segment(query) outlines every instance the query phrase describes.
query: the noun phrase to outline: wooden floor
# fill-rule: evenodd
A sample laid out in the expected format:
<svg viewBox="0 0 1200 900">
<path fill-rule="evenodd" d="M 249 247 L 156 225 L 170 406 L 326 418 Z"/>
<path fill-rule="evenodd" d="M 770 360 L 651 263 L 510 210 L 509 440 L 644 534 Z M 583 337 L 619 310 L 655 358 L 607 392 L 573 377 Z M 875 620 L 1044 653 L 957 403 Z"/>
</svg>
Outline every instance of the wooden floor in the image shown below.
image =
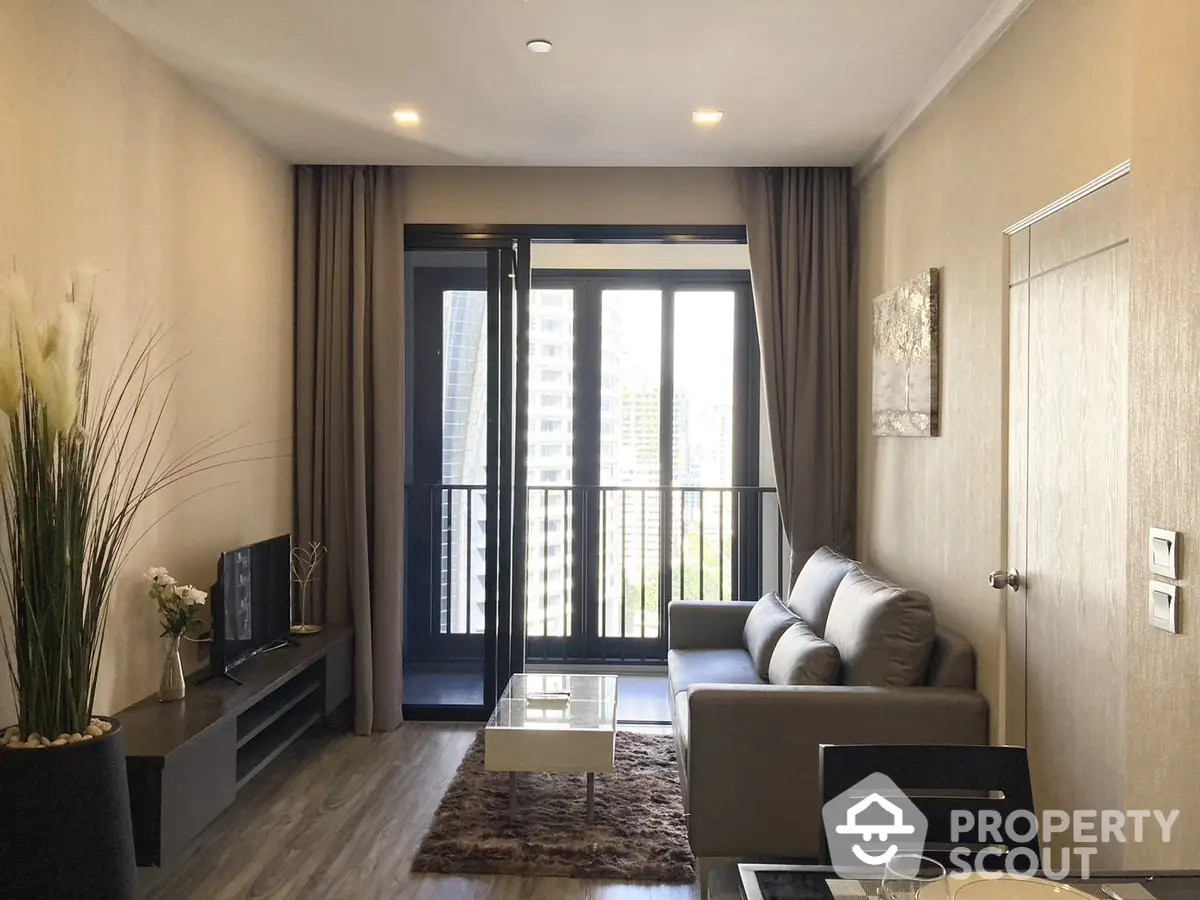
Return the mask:
<svg viewBox="0 0 1200 900">
<path fill-rule="evenodd" d="M 318 731 L 299 741 L 240 794 L 235 804 L 201 835 L 187 853 L 163 870 L 145 870 L 143 900 L 380 900 L 493 898 L 497 900 L 689 900 L 700 897 L 698 887 L 609 884 L 568 879 L 475 876 L 457 877 L 412 874 L 409 864 L 440 800 L 478 726 L 408 723 L 392 734 L 364 738 Z M 711 896 L 716 900 L 736 900 L 738 893 L 732 868 L 715 872 Z"/>
</svg>

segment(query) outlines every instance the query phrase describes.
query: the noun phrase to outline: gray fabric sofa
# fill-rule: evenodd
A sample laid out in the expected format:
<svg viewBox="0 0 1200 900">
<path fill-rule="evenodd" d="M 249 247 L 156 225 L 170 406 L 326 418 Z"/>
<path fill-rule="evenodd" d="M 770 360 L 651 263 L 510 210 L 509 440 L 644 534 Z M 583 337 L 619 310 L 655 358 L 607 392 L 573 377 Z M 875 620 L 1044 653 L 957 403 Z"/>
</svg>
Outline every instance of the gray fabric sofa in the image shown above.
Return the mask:
<svg viewBox="0 0 1200 900">
<path fill-rule="evenodd" d="M 860 564 L 823 547 L 808 561 L 786 603 L 817 636 L 824 635 L 843 654 L 837 684 L 774 685 L 761 678 L 742 635 L 755 602 L 671 602 L 668 663 L 673 722 L 691 845 L 696 857 L 818 859 L 822 848 L 818 746 L 825 744 L 885 743 L 986 744 L 989 735 L 987 702 L 974 688 L 974 652 L 968 641 L 935 624 L 928 597 L 896 586 L 864 569 Z M 897 683 L 883 671 L 898 660 L 883 660 L 884 669 L 871 669 L 870 655 L 890 652 L 920 661 L 916 683 L 901 687 L 843 683 L 848 677 Z M 878 645 L 896 637 L 883 631 L 904 632 L 900 644 Z"/>
</svg>

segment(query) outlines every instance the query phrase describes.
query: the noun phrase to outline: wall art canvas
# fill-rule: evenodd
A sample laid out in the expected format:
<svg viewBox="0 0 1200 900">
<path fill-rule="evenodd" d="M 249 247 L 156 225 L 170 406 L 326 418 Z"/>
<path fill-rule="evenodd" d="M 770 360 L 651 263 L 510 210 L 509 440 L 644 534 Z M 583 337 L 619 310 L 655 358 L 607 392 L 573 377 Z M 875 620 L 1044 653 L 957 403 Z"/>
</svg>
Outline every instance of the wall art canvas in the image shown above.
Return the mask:
<svg viewBox="0 0 1200 900">
<path fill-rule="evenodd" d="M 939 331 L 939 270 L 934 268 L 873 299 L 872 413 L 874 434 L 880 436 L 932 437 L 938 434 L 939 376 L 938 355 Z"/>
</svg>

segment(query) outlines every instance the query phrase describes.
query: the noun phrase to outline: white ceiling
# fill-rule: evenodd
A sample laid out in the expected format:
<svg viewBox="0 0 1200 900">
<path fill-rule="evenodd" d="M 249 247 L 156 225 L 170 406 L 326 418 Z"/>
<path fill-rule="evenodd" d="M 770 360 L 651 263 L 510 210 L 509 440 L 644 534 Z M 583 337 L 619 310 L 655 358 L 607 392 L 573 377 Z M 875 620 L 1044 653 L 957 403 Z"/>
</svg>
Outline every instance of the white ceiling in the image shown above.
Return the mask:
<svg viewBox="0 0 1200 900">
<path fill-rule="evenodd" d="M 856 163 L 919 96 L 988 8 L 990 0 L 92 0 L 99 9 L 196 82 L 212 99 L 294 162 L 428 165 L 846 165 Z M 696 107 L 720 108 L 726 119 L 712 131 L 693 127 L 689 114 Z M 419 109 L 423 120 L 415 129 L 400 129 L 389 112 L 404 105 Z M 531 54 L 523 45 L 536 36 L 554 42 L 552 54 Z"/>
</svg>

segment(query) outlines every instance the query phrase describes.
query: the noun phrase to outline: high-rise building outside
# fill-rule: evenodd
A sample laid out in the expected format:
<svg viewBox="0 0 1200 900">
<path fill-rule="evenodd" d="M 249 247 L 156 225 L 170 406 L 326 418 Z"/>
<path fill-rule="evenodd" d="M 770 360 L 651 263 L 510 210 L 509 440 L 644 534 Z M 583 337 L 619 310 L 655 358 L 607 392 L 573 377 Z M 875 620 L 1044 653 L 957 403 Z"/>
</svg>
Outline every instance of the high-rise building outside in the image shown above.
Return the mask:
<svg viewBox="0 0 1200 900">
<path fill-rule="evenodd" d="M 664 526 L 670 528 L 671 580 L 667 598 L 714 599 L 732 576 L 732 492 L 686 488 L 726 488 L 732 484 L 732 293 L 715 291 L 676 295 L 671 443 L 672 485 L 662 486 L 662 294 L 655 290 L 607 290 L 601 294 L 599 397 L 599 488 L 587 492 L 600 526 L 588 549 L 599 592 L 599 630 L 602 636 L 657 638 L 661 629 Z M 526 625 L 529 636 L 567 636 L 572 632 L 573 566 L 575 297 L 572 290 L 534 290 L 530 299 L 526 549 Z M 486 468 L 486 295 L 480 292 L 447 292 L 444 298 L 443 483 L 449 485 L 484 484 Z M 457 633 L 482 632 L 486 520 L 484 491 L 454 490 L 443 511 L 442 630 Z M 664 524 L 663 509 L 669 503 L 671 518 Z"/>
</svg>

